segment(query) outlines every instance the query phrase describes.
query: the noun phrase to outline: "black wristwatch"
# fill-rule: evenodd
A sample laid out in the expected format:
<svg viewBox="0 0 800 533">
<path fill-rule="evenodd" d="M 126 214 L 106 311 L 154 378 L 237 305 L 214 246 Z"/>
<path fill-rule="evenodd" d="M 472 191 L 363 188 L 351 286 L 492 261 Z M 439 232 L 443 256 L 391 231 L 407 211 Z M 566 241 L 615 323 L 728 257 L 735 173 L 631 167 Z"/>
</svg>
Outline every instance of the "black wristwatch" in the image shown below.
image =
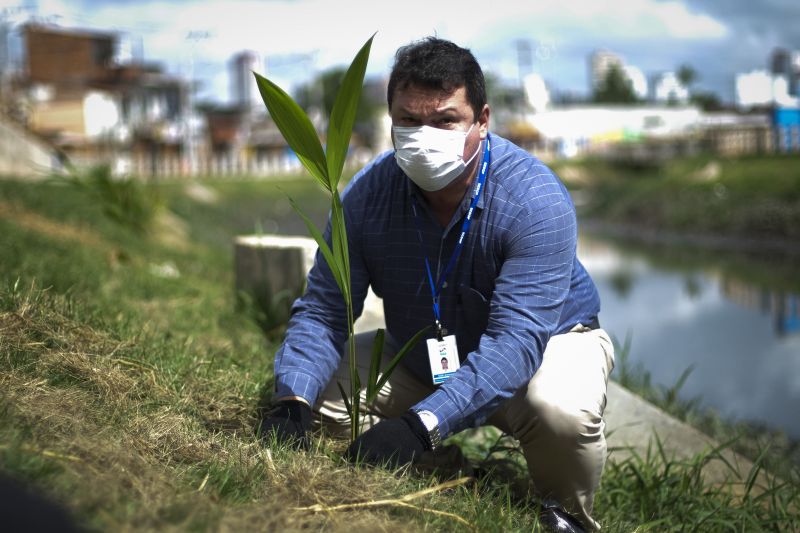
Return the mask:
<svg viewBox="0 0 800 533">
<path fill-rule="evenodd" d="M 438 419 L 432 412 L 423 410 L 416 410 L 414 411 L 425 427 L 427 429 L 432 450 L 436 450 L 441 444 L 441 437 L 439 428 Z"/>
</svg>

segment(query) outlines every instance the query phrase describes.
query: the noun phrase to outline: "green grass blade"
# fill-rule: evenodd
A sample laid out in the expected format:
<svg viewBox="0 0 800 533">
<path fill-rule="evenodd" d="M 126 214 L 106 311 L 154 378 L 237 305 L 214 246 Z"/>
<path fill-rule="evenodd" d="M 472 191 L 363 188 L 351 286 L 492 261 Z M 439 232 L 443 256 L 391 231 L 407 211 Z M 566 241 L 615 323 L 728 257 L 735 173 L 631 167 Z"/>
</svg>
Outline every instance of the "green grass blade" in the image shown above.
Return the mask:
<svg viewBox="0 0 800 533">
<path fill-rule="evenodd" d="M 352 425 L 351 432 L 351 439 L 353 442 L 359 433 L 360 435 L 362 422 L 361 415 L 361 406 L 360 402 L 361 398 L 360 389 L 360 379 L 358 374 L 356 371 L 353 376 L 355 379 L 352 389 L 352 408 L 351 421 Z"/>
<path fill-rule="evenodd" d="M 728 449 L 733 449 L 733 445 L 738 441 L 738 437 L 733 437 L 719 444 L 707 454 L 707 457 L 715 459 L 723 463 L 731 473 L 741 478 L 741 474 L 738 468 L 728 460 L 722 452 Z"/>
<path fill-rule="evenodd" d="M 290 203 L 293 208 L 301 217 L 306 225 L 309 232 L 317 243 L 327 263 L 342 294 L 345 295 L 349 293 L 349 283 L 346 287 L 341 272 L 338 266 L 337 262 L 331 249 L 325 240 L 322 234 L 310 219 L 300 208 L 290 196 L 289 198 Z"/>
<path fill-rule="evenodd" d="M 305 112 L 289 95 L 278 86 L 269 80 L 258 74 L 254 73 L 260 93 L 270 115 L 291 149 L 295 152 L 302 164 L 325 189 L 330 191 L 332 187 L 329 178 L 325 155 L 316 130 Z"/>
<path fill-rule="evenodd" d="M 754 462 L 748 474 L 745 484 L 745 490 L 744 497 L 748 498 L 763 468 L 762 464 L 766 457 L 769 450 L 769 446 L 766 446 L 760 453 Z"/>
<path fill-rule="evenodd" d="M 360 97 L 372 42 L 374 38 L 374 33 L 363 46 L 354 59 L 344 77 L 338 92 L 332 109 L 328 127 L 326 155 L 328 174 L 332 180 L 331 188 L 335 190 L 343 170 Z"/>
<path fill-rule="evenodd" d="M 666 479 L 673 464 L 668 456 L 664 447 L 662 440 L 657 433 L 654 436 L 656 443 L 658 455 L 664 466 L 663 475 Z"/>
<path fill-rule="evenodd" d="M 353 415 L 352 406 L 350 401 L 341 383 L 342 382 L 337 381 L 337 387 L 338 387 L 344 403 L 347 412 L 349 417 L 352 425 L 354 423 L 353 419 Z"/>
<path fill-rule="evenodd" d="M 669 523 L 669 519 L 664 518 L 657 519 L 642 523 L 637 527 L 636 531 L 659 531 L 664 525 Z"/>
<path fill-rule="evenodd" d="M 370 405 L 380 389 L 377 387 L 378 381 L 378 377 L 380 373 L 380 367 L 385 339 L 385 333 L 384 329 L 379 328 L 376 333 L 373 341 L 369 372 L 369 379 L 367 385 L 366 405 Z"/>
<path fill-rule="evenodd" d="M 360 376 L 359 374 L 356 370 L 351 377 L 353 381 L 354 389 L 355 390 L 360 392 L 362 383 L 361 385 Z M 360 394 L 356 394 L 356 396 L 360 396 Z"/>
<path fill-rule="evenodd" d="M 671 387 L 665 390 L 665 400 L 668 405 L 674 405 L 677 401 L 679 392 L 694 369 L 694 365 L 689 365 L 682 373 L 676 383 Z"/>
<path fill-rule="evenodd" d="M 397 365 L 410 349 L 414 347 L 423 337 L 430 328 L 430 325 L 420 330 L 401 348 L 388 365 L 377 384 L 377 390 L 380 390 L 389 378 Z"/>
</svg>

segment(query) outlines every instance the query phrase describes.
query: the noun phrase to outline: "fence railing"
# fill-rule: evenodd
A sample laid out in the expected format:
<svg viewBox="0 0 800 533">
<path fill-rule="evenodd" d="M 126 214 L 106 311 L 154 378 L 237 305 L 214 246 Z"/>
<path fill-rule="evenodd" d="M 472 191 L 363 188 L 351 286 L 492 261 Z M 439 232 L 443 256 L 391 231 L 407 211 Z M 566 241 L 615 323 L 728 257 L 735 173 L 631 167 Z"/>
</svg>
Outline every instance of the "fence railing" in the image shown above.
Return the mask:
<svg viewBox="0 0 800 533">
<path fill-rule="evenodd" d="M 302 174 L 304 170 L 298 159 L 292 153 L 275 153 L 256 156 L 245 154 L 219 154 L 197 157 L 193 163 L 187 156 L 178 154 L 159 154 L 155 155 L 143 154 L 133 155 L 120 153 L 113 164 L 117 174 L 126 174 L 144 178 L 191 178 L 196 176 L 235 177 L 243 176 L 254 177 L 266 177 L 297 174 Z M 370 150 L 354 150 L 347 162 L 348 168 L 359 168 L 367 163 L 374 155 Z"/>
<path fill-rule="evenodd" d="M 303 169 L 296 157 L 289 152 L 255 154 L 244 151 L 212 154 L 200 153 L 192 162 L 187 155 L 178 153 L 134 153 L 123 148 L 112 149 L 105 147 L 68 155 L 70 162 L 77 167 L 85 167 L 101 163 L 110 164 L 115 175 L 136 177 L 142 179 L 188 179 L 211 176 L 234 179 L 238 177 L 256 178 L 302 174 Z M 650 161 L 653 150 L 677 155 L 698 150 L 708 151 L 722 157 L 753 154 L 800 152 L 800 128 L 748 127 L 729 127 L 708 128 L 691 138 L 667 140 L 652 144 L 602 144 L 584 146 L 581 151 L 602 154 L 610 156 L 644 151 Z M 20 127 L 0 117 L 0 175 L 27 177 L 42 176 L 64 169 L 56 151 Z M 375 155 L 369 149 L 354 150 L 348 160 L 349 169 L 359 169 Z M 557 151 L 544 140 L 526 148 L 546 159 L 558 158 Z"/>
</svg>

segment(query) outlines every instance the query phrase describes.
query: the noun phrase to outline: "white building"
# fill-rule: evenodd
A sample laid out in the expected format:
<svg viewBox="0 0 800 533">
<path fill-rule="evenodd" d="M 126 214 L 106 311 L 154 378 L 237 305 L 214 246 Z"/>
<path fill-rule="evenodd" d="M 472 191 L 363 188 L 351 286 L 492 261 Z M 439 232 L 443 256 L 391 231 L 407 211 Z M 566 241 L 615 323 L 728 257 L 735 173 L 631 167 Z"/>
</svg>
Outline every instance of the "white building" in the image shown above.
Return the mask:
<svg viewBox="0 0 800 533">
<path fill-rule="evenodd" d="M 689 99 L 689 89 L 680 80 L 675 72 L 670 71 L 659 74 L 653 79 L 653 101 L 661 103 L 686 103 Z"/>
<path fill-rule="evenodd" d="M 113 135 L 117 133 L 121 124 L 121 113 L 119 100 L 106 91 L 91 90 L 67 95 L 57 98 L 52 98 L 45 95 L 40 95 L 40 100 L 33 109 L 30 118 L 30 124 L 35 131 L 59 131 L 64 136 L 73 141 L 92 141 L 108 135 Z"/>
<path fill-rule="evenodd" d="M 735 83 L 736 95 L 736 103 L 738 107 L 743 108 L 777 105 L 784 107 L 798 107 L 800 103 L 798 97 L 789 94 L 789 78 L 784 74 L 774 75 L 765 70 L 754 70 L 750 72 L 737 74 Z"/>
<path fill-rule="evenodd" d="M 523 86 L 526 99 L 529 105 L 533 108 L 534 112 L 541 112 L 545 110 L 549 107 L 551 100 L 549 91 L 543 78 L 539 74 L 534 73 L 526 75 L 523 81 Z"/>
<path fill-rule="evenodd" d="M 528 117 L 528 122 L 536 129 L 547 144 L 557 146 L 557 156 L 571 157 L 596 148 L 623 141 L 628 141 L 685 136 L 697 131 L 701 124 L 701 112 L 696 107 L 634 106 L 607 106 L 580 106 L 548 110 L 542 113 L 536 113 Z"/>
<path fill-rule="evenodd" d="M 640 68 L 631 65 L 625 65 L 623 68 L 623 72 L 631 83 L 633 90 L 639 100 L 646 100 L 648 96 L 648 83 L 646 77 Z"/>
<path fill-rule="evenodd" d="M 262 62 L 260 56 L 256 52 L 247 50 L 236 54 L 231 61 L 231 95 L 233 104 L 243 109 L 252 109 L 258 106 L 262 101 L 253 72 L 262 72 Z"/>
</svg>

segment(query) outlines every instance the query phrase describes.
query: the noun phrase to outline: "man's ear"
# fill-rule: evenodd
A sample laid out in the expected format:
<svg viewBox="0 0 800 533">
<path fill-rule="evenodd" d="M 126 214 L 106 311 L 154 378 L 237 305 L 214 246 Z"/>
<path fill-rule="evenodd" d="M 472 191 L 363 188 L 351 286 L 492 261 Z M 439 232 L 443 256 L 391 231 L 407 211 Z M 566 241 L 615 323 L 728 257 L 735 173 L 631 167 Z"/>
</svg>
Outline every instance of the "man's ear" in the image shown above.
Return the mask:
<svg viewBox="0 0 800 533">
<path fill-rule="evenodd" d="M 490 114 L 490 109 L 488 104 L 485 104 L 478 118 L 480 136 L 481 140 L 486 138 L 489 130 Z"/>
</svg>

